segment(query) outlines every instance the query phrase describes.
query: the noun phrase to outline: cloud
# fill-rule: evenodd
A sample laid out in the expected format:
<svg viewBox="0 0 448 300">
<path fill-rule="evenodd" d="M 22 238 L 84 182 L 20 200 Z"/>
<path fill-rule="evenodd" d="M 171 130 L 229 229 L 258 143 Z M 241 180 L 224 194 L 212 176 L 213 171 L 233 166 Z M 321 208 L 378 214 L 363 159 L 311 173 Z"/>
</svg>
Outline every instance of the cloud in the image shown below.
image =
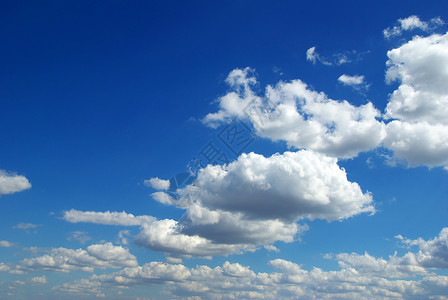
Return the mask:
<svg viewBox="0 0 448 300">
<path fill-rule="evenodd" d="M 91 240 L 91 239 L 86 232 L 79 231 L 76 231 L 72 232 L 70 237 L 67 239 L 71 240 L 75 240 L 81 243 L 81 244 L 85 244 L 87 242 Z"/>
<path fill-rule="evenodd" d="M 131 234 L 129 230 L 120 230 L 117 237 L 118 243 L 125 245 L 128 245 L 129 241 L 128 238 Z"/>
<path fill-rule="evenodd" d="M 34 277 L 30 279 L 30 282 L 36 284 L 45 284 L 47 283 L 47 279 L 45 275 L 38 277 Z"/>
<path fill-rule="evenodd" d="M 359 86 L 364 84 L 365 77 L 362 75 L 349 76 L 351 75 L 342 74 L 337 80 L 345 85 L 352 86 Z"/>
<path fill-rule="evenodd" d="M 413 15 L 403 19 L 398 19 L 398 25 L 384 29 L 383 32 L 384 37 L 388 39 L 392 37 L 401 35 L 405 31 L 409 31 L 417 29 L 424 31 L 430 31 L 435 29 L 445 24 L 445 22 L 439 17 L 434 18 L 427 22 L 421 21 L 418 16 Z"/>
<path fill-rule="evenodd" d="M 31 271 L 56 271 L 60 272 L 79 271 L 93 272 L 95 268 L 105 269 L 106 268 L 117 268 L 138 266 L 137 261 L 135 257 L 129 253 L 129 250 L 120 246 L 115 246 L 109 242 L 104 244 L 96 244 L 88 246 L 85 250 L 81 249 L 76 250 L 63 248 L 53 248 L 49 253 L 39 257 L 22 260 L 17 267 L 18 270 Z"/>
<path fill-rule="evenodd" d="M 343 52 L 334 54 L 330 57 L 323 57 L 316 51 L 316 47 L 310 47 L 306 52 L 306 59 L 314 64 L 317 62 L 319 62 L 327 66 L 339 66 L 346 63 L 351 63 L 352 61 L 356 61 L 360 60 L 365 53 L 360 53 L 356 50 L 348 51 Z"/>
<path fill-rule="evenodd" d="M 17 175 L 13 173 L 9 173 L 3 170 L 0 170 L 0 198 L 1 196 L 2 195 L 11 194 L 25 190 L 31 188 L 31 184 L 26 177 L 25 177 L 21 175 Z"/>
<path fill-rule="evenodd" d="M 448 86 L 445 82 L 448 82 L 448 33 L 444 35 L 435 34 L 427 37 L 416 37 L 399 47 L 387 52 L 388 57 L 386 79 L 388 83 L 398 81 L 399 85 L 390 98 L 385 111 L 385 118 L 393 120 L 386 125 L 387 135 L 384 141 L 384 145 L 393 151 L 397 159 L 406 160 L 410 166 L 416 166 L 423 165 L 431 167 L 448 165 Z"/>
<path fill-rule="evenodd" d="M 13 245 L 15 244 L 5 240 L 0 240 L 0 247 L 4 247 L 7 248 L 15 246 Z"/>
<path fill-rule="evenodd" d="M 147 223 L 155 222 L 156 218 L 149 216 L 134 216 L 133 214 L 129 214 L 125 212 L 110 212 L 108 211 L 104 212 L 82 211 L 72 209 L 68 211 L 64 211 L 63 219 L 68 222 L 73 223 L 77 223 L 81 222 L 108 225 L 133 226 L 138 226 Z"/>
<path fill-rule="evenodd" d="M 238 80 L 231 84 L 233 91 L 218 99 L 220 110 L 215 113 L 208 114 L 204 119 L 205 123 L 212 126 L 227 122 L 235 117 L 245 120 L 249 120 L 253 125 L 258 136 L 268 138 L 274 141 L 286 141 L 291 147 L 310 149 L 333 157 L 346 158 L 356 157 L 359 152 L 368 151 L 378 146 L 386 135 L 384 123 L 377 120 L 382 114 L 370 103 L 357 107 L 346 101 L 338 101 L 330 99 L 324 94 L 309 89 L 305 83 L 298 79 L 288 82 L 280 82 L 275 86 L 267 86 L 264 97 L 259 97 L 252 91 L 251 86 L 255 84 L 256 80 L 251 69 L 247 68 L 243 70 L 237 69 L 229 73 L 228 82 L 238 73 Z"/>
<path fill-rule="evenodd" d="M 344 170 L 337 165 L 337 160 L 311 151 L 302 150 L 297 152 L 287 152 L 266 157 L 252 153 L 241 155 L 236 161 L 224 166 L 210 165 L 199 171 L 199 175 L 193 184 L 177 190 L 177 197 L 172 198 L 168 204 L 176 206 L 186 211 L 180 220 L 163 220 L 143 225 L 141 231 L 136 238 L 136 243 L 150 249 L 180 255 L 191 255 L 202 256 L 225 255 L 242 251 L 254 251 L 257 246 L 268 245 L 278 241 L 291 242 L 308 229 L 308 225 L 299 225 L 296 221 L 303 220 L 325 219 L 329 221 L 342 220 L 361 213 L 373 213 L 372 197 L 368 192 L 363 193 L 359 185 L 348 181 Z M 158 192 L 157 198 L 162 196 L 164 192 Z"/>
<path fill-rule="evenodd" d="M 442 229 L 438 236 L 431 240 L 427 241 L 421 238 L 414 240 L 406 239 L 400 235 L 396 237 L 400 240 L 403 244 L 411 246 L 416 246 L 419 248 L 419 252 L 415 256 L 417 262 L 421 267 L 427 268 L 448 269 L 448 227 Z"/>
<path fill-rule="evenodd" d="M 20 229 L 23 230 L 34 229 L 38 227 L 38 226 L 42 226 L 40 224 L 24 223 L 19 223 L 12 228 L 16 229 Z"/>
<path fill-rule="evenodd" d="M 310 47 L 306 52 L 306 56 L 307 60 L 311 61 L 314 65 L 318 60 L 319 56 L 317 52 L 316 51 L 316 47 Z"/>
<path fill-rule="evenodd" d="M 104 213 L 71 210 L 64 213 L 64 219 L 70 222 L 87 222 L 112 225 L 140 225 L 140 233 L 134 238 L 137 244 L 155 251 L 165 252 L 167 256 L 181 257 L 194 255 L 204 257 L 254 251 L 260 246 L 271 245 L 277 241 L 293 242 L 308 229 L 307 225 L 297 224 L 301 220 L 325 219 L 329 221 L 342 220 L 363 213 L 374 213 L 372 196 L 367 192 L 363 192 L 357 183 L 348 182 L 346 172 L 337 165 L 337 160 L 309 150 L 303 150 L 296 152 L 287 152 L 266 157 L 252 153 L 241 155 L 236 161 L 224 166 L 210 165 L 200 171 L 194 183 L 176 190 L 177 195 L 167 204 L 176 206 L 186 211 L 179 221 L 169 219 L 159 220 L 149 216 L 135 216 L 125 213 L 108 212 Z M 164 192 L 157 192 L 155 198 L 163 196 Z"/>
<path fill-rule="evenodd" d="M 153 187 L 154 189 L 161 190 L 168 190 L 170 187 L 170 181 L 168 180 L 163 180 L 156 177 L 157 178 L 152 178 L 148 180 L 145 180 L 144 183 L 147 186 Z"/>
<path fill-rule="evenodd" d="M 6 272 L 10 270 L 10 267 L 7 265 L 3 263 L 0 263 L 0 272 Z"/>
<path fill-rule="evenodd" d="M 255 272 L 247 266 L 226 261 L 222 266 L 213 267 L 198 265 L 194 268 L 188 268 L 180 264 L 170 264 L 162 262 L 153 262 L 137 267 L 130 267 L 110 274 L 94 275 L 87 279 L 83 279 L 57 286 L 54 290 L 76 294 L 94 294 L 130 286 L 160 285 L 164 286 L 163 294 L 172 298 L 198 297 L 207 299 L 226 298 L 233 298 L 244 299 L 250 298 L 265 299 L 320 299 L 324 298 L 337 299 L 383 298 L 412 299 L 420 299 L 445 295 L 448 291 L 447 285 L 448 277 L 424 271 L 408 268 L 404 260 L 399 264 L 393 259 L 398 259 L 395 255 L 390 257 L 389 261 L 366 255 L 350 254 L 342 254 L 335 256 L 339 263 L 340 269 L 335 271 L 326 271 L 315 267 L 310 270 L 305 269 L 296 263 L 282 259 L 272 259 L 268 264 L 274 269 L 272 273 Z M 413 275 L 422 275 L 417 277 Z"/>
</svg>

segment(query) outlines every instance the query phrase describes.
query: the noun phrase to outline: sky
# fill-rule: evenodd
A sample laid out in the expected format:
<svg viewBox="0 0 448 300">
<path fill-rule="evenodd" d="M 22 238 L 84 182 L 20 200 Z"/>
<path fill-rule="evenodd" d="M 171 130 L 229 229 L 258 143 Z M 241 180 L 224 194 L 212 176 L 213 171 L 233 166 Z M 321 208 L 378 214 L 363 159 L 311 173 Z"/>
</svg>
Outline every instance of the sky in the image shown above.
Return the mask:
<svg viewBox="0 0 448 300">
<path fill-rule="evenodd" d="M 6 1 L 0 2 L 0 254 L 0 299 L 448 299 L 448 1 L 346 1 Z"/>
</svg>

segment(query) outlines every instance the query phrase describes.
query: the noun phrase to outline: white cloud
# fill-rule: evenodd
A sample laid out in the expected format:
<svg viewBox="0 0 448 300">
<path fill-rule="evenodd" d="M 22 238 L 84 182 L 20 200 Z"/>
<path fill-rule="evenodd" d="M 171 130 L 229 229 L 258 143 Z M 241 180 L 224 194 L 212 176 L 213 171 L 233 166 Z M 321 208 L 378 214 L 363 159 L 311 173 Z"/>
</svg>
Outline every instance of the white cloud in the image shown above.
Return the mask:
<svg viewBox="0 0 448 300">
<path fill-rule="evenodd" d="M 352 76 L 344 74 L 337 78 L 339 79 L 337 80 L 346 85 L 353 86 L 360 85 L 364 83 L 364 81 L 365 77 L 363 76 L 358 75 Z"/>
<path fill-rule="evenodd" d="M 34 277 L 30 279 L 31 284 L 32 283 L 39 284 L 45 284 L 47 283 L 47 279 L 45 275 L 38 277 Z"/>
<path fill-rule="evenodd" d="M 404 238 L 400 235 L 396 237 L 401 240 L 404 244 L 412 246 L 418 246 L 419 252 L 415 254 L 416 260 L 421 267 L 427 268 L 448 269 L 448 228 L 443 228 L 439 234 L 439 236 L 431 240 L 425 241 L 424 239 L 420 238 L 416 240 L 411 240 Z"/>
<path fill-rule="evenodd" d="M 410 166 L 426 165 L 431 167 L 448 165 L 448 84 L 448 33 L 444 35 L 435 34 L 427 37 L 415 37 L 410 41 L 399 47 L 388 52 L 389 59 L 387 63 L 388 67 L 386 78 L 388 82 L 398 81 L 400 85 L 393 93 L 386 108 L 385 117 L 395 120 L 386 125 L 387 136 L 384 142 L 385 146 L 394 151 L 396 158 L 407 160 Z"/>
<path fill-rule="evenodd" d="M 3 263 L 0 263 L 0 272 L 6 272 L 10 270 L 10 267 L 7 265 Z"/>
<path fill-rule="evenodd" d="M 81 243 L 81 244 L 85 244 L 87 242 L 91 240 L 91 238 L 86 232 L 78 231 L 73 231 L 68 239 L 71 240 L 75 240 Z"/>
<path fill-rule="evenodd" d="M 256 246 L 269 245 L 277 241 L 292 242 L 303 232 L 307 230 L 308 226 L 296 224 L 298 220 L 310 219 L 342 220 L 361 213 L 373 213 L 372 198 L 369 193 L 363 193 L 358 184 L 347 181 L 346 172 L 337 165 L 337 160 L 311 151 L 302 150 L 297 152 L 288 152 L 277 154 L 267 158 L 253 153 L 243 154 L 235 161 L 225 166 L 208 166 L 200 171 L 194 184 L 177 190 L 177 197 L 170 204 L 186 210 L 180 221 L 170 220 L 163 220 L 143 225 L 141 233 L 135 238 L 137 243 L 153 250 L 182 255 L 194 255 L 201 256 L 224 255 L 242 251 L 254 251 Z"/>
<path fill-rule="evenodd" d="M 76 250 L 63 248 L 54 248 L 47 254 L 39 257 L 22 260 L 17 267 L 20 270 L 25 270 L 40 271 L 44 270 L 51 271 L 68 272 L 74 270 L 92 272 L 95 268 L 99 268 L 103 269 L 108 268 L 116 268 L 137 266 L 137 261 L 135 257 L 129 253 L 129 250 L 120 246 L 115 246 L 109 242 L 104 244 L 96 244 L 88 246 L 85 250 L 81 249 Z"/>
<path fill-rule="evenodd" d="M 406 18 L 398 19 L 398 25 L 384 29 L 383 32 L 384 37 L 389 39 L 390 37 L 402 35 L 403 31 L 408 31 L 418 29 L 425 31 L 433 30 L 438 27 L 445 24 L 443 20 L 439 17 L 434 18 L 427 22 L 420 20 L 418 16 L 413 15 Z"/>
<path fill-rule="evenodd" d="M 125 212 L 110 212 L 108 211 L 104 212 L 82 211 L 73 209 L 64 212 L 63 219 L 68 222 L 73 223 L 77 223 L 82 222 L 109 225 L 134 226 L 138 226 L 147 223 L 155 222 L 156 218 L 149 216 L 134 216 L 133 214 L 129 214 Z"/>
<path fill-rule="evenodd" d="M 5 240 L 0 240 L 0 247 L 4 247 L 7 248 L 15 246 L 13 245 L 15 244 Z"/>
<path fill-rule="evenodd" d="M 0 170 L 0 195 L 11 194 L 25 190 L 31 188 L 31 184 L 26 177 L 25 177 L 21 175 L 17 175 L 13 173 L 9 173 L 3 170 Z"/>
<path fill-rule="evenodd" d="M 411 123 L 396 120 L 391 122 L 387 126 L 387 130 L 388 134 L 384 142 L 385 146 L 394 152 L 394 157 L 399 160 L 406 160 L 409 166 L 413 167 L 422 165 L 431 167 L 448 165 L 448 126 L 442 125 L 432 125 L 425 122 Z"/>
<path fill-rule="evenodd" d="M 209 257 L 215 255 L 227 255 L 233 253 L 237 253 L 243 250 L 255 250 L 255 246 L 244 244 L 232 244 L 214 243 L 210 240 L 197 235 L 189 235 L 181 233 L 181 227 L 177 221 L 165 219 L 151 224 L 144 224 L 140 233 L 137 235 L 135 240 L 138 245 L 144 246 L 152 250 L 157 251 L 165 252 L 170 255 L 191 256 L 191 255 L 198 256 Z"/>
<path fill-rule="evenodd" d="M 188 268 L 179 264 L 173 265 L 161 262 L 153 262 L 137 267 L 132 267 L 110 274 L 94 275 L 88 279 L 84 279 L 53 288 L 58 291 L 80 294 L 95 294 L 104 290 L 110 291 L 118 287 L 157 284 L 166 287 L 163 292 L 165 296 L 186 298 L 190 296 L 208 299 L 234 298 L 241 299 L 255 298 L 264 299 L 328 299 L 356 299 L 365 298 L 374 299 L 378 298 L 419 299 L 445 295 L 448 291 L 448 276 L 443 276 L 430 273 L 417 273 L 403 265 L 402 270 L 392 269 L 398 266 L 388 266 L 384 260 L 375 258 L 367 254 L 363 256 L 343 254 L 340 257 L 340 270 L 334 271 L 325 271 L 318 268 L 306 270 L 296 263 L 281 259 L 270 260 L 269 265 L 276 270 L 270 273 L 254 272 L 249 267 L 226 261 L 223 265 L 212 268 L 208 266 L 199 265 L 194 268 Z M 415 278 L 409 277 L 407 271 L 413 274 L 422 274 L 422 278 Z M 381 271 L 386 271 L 386 278 L 382 277 Z M 406 277 L 395 277 L 399 275 Z"/>
<path fill-rule="evenodd" d="M 26 230 L 30 229 L 34 229 L 42 225 L 37 224 L 27 223 L 18 223 L 18 224 L 13 227 L 13 228 L 18 229 Z"/>
<path fill-rule="evenodd" d="M 258 220 L 282 220 L 286 221 L 302 219 L 325 219 L 329 221 L 343 219 L 365 212 L 375 212 L 371 204 L 373 199 L 369 193 L 363 193 L 359 185 L 348 181 L 344 170 L 337 165 L 337 159 L 328 157 L 308 150 L 302 150 L 297 152 L 288 152 L 267 157 L 253 153 L 243 154 L 235 161 L 225 166 L 215 165 L 210 165 L 200 171 L 196 181 L 199 192 L 194 201 L 206 209 L 217 212 L 218 210 L 236 213 L 243 213 L 247 219 Z M 187 212 L 187 216 L 193 222 L 199 225 L 216 223 L 220 220 L 208 212 L 198 215 L 194 211 L 198 207 L 192 204 Z M 180 200 L 184 196 L 180 191 Z"/>
<path fill-rule="evenodd" d="M 128 238 L 131 234 L 129 230 L 120 230 L 117 237 L 118 243 L 125 245 L 128 245 L 129 241 Z"/>
<path fill-rule="evenodd" d="M 306 59 L 314 64 L 317 62 L 319 62 L 327 66 L 339 66 L 343 64 L 352 62 L 353 61 L 360 60 L 365 53 L 360 53 L 355 50 L 342 52 L 343 53 L 338 53 L 334 54 L 330 57 L 323 57 L 316 51 L 316 47 L 310 47 L 306 52 Z"/>
<path fill-rule="evenodd" d="M 165 203 L 182 209 L 186 211 L 179 221 L 167 219 L 158 221 L 149 216 L 134 216 L 126 213 L 106 212 L 107 213 L 71 211 L 65 212 L 64 219 L 71 222 L 80 221 L 103 224 L 140 225 L 142 231 L 135 237 L 135 242 L 152 250 L 164 252 L 170 257 L 189 256 L 193 255 L 206 257 L 257 250 L 259 246 L 271 245 L 277 241 L 293 242 L 308 229 L 308 225 L 299 225 L 297 221 L 307 219 L 342 220 L 363 213 L 374 213 L 371 194 L 367 192 L 363 193 L 358 184 L 348 181 L 345 171 L 337 165 L 337 160 L 308 150 L 296 151 L 266 157 L 252 153 L 242 155 L 235 161 L 225 166 L 208 166 L 200 171 L 195 183 L 176 190 L 177 196 Z M 152 195 L 162 197 L 165 193 L 159 192 Z M 110 216 L 118 216 L 112 222 Z"/>
<path fill-rule="evenodd" d="M 155 188 L 153 189 L 162 190 L 168 190 L 170 186 L 170 181 L 168 180 L 163 180 L 156 177 L 148 180 L 145 180 L 144 183 L 147 186 Z"/>
<path fill-rule="evenodd" d="M 280 81 L 275 87 L 267 86 L 264 98 L 256 96 L 250 86 L 256 82 L 255 77 L 251 75 L 250 69 L 241 70 L 237 69 L 230 73 L 229 78 L 237 72 L 240 80 L 230 86 L 234 89 L 219 99 L 219 112 L 206 115 L 204 122 L 212 127 L 223 122 L 227 122 L 233 117 L 237 117 L 251 121 L 258 135 L 275 141 L 282 140 L 287 142 L 289 146 L 310 149 L 333 157 L 348 158 L 354 157 L 360 152 L 371 150 L 379 145 L 385 136 L 385 124 L 377 120 L 382 114 L 370 103 L 357 107 L 346 101 L 338 101 L 330 99 L 324 94 L 310 90 L 306 84 L 299 80 L 294 80 L 286 83 Z M 236 86 L 240 81 L 241 85 Z"/>
<path fill-rule="evenodd" d="M 316 51 L 316 47 L 310 47 L 306 52 L 306 56 L 307 60 L 311 61 L 314 65 L 315 64 L 319 57 Z"/>
</svg>

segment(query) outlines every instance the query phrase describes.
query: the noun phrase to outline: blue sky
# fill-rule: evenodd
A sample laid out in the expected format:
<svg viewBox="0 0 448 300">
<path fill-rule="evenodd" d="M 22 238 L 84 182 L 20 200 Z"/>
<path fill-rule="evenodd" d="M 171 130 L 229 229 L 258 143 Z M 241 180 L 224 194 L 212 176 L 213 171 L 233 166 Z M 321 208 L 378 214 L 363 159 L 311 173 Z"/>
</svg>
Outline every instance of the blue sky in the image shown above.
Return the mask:
<svg viewBox="0 0 448 300">
<path fill-rule="evenodd" d="M 0 213 L 0 299 L 97 299 L 188 299 L 281 299 L 338 298 L 443 299 L 448 295 L 448 89 L 448 3 L 441 1 L 318 1 L 231 1 L 223 2 L 75 1 L 1 2 L 0 7 Z"/>
</svg>

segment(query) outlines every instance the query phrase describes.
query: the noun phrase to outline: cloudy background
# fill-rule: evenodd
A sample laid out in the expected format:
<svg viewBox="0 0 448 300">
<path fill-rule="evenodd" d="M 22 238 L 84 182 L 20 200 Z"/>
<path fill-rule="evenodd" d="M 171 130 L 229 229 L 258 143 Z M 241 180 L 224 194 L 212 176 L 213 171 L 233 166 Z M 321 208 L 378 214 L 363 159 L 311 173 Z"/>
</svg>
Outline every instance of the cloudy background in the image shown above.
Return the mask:
<svg viewBox="0 0 448 300">
<path fill-rule="evenodd" d="M 40 3 L 22 2 L 1 4 L 0 107 L 0 298 L 23 299 L 176 299 L 362 299 L 446 299 L 448 284 L 448 23 L 448 6 L 440 1 L 389 3 L 328 2 L 310 3 L 290 2 L 164 3 L 107 1 L 67 3 L 50 1 Z"/>
</svg>

